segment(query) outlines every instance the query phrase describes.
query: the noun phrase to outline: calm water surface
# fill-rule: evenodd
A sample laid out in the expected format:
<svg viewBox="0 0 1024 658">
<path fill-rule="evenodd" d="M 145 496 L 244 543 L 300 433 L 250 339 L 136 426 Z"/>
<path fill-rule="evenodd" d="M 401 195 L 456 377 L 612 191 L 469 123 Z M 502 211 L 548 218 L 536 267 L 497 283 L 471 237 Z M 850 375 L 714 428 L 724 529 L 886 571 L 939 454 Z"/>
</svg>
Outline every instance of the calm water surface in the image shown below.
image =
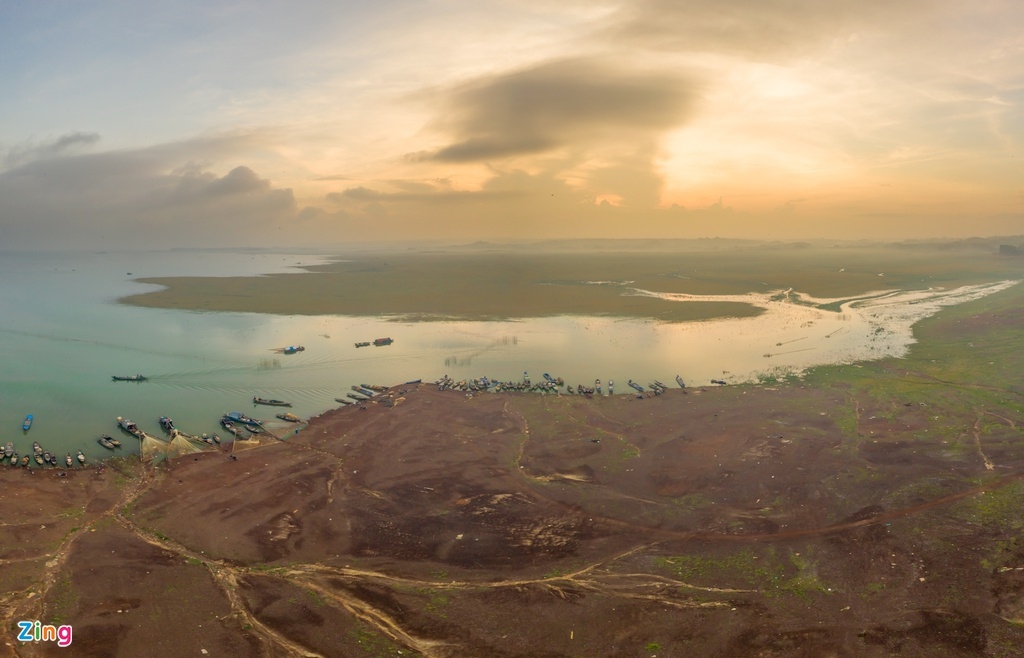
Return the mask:
<svg viewBox="0 0 1024 658">
<path fill-rule="evenodd" d="M 770 326 L 757 319 L 678 324 L 590 317 L 561 317 L 499 322 L 393 322 L 386 319 L 337 316 L 292 316 L 151 309 L 117 304 L 116 299 L 152 287 L 132 281 L 138 277 L 188 275 L 221 276 L 279 272 L 326 260 L 309 254 L 194 252 L 0 254 L 0 340 L 4 346 L 0 385 L 0 444 L 10 440 L 23 455 L 34 440 L 59 453 L 81 449 L 90 457 L 110 455 L 94 441 L 101 432 L 120 436 L 127 452 L 137 452 L 137 443 L 116 431 L 115 417 L 126 415 L 151 434 L 160 435 L 158 418 L 166 414 L 188 433 L 219 432 L 220 415 L 235 410 L 269 420 L 279 409 L 251 405 L 253 395 L 292 401 L 292 412 L 305 418 L 337 406 L 333 398 L 344 396 L 353 384 L 393 384 L 421 378 L 429 382 L 447 373 L 457 379 L 479 377 L 519 380 L 526 370 L 535 381 L 546 371 L 575 385 L 615 379 L 617 393 L 626 393 L 630 377 L 644 385 L 656 378 L 670 385 L 678 372 L 689 384 L 709 384 L 711 377 L 743 382 L 770 368 L 800 367 L 829 360 L 821 338 L 849 328 L 838 315 L 801 310 L 799 316 L 776 318 Z M 388 336 L 396 339 L 392 346 L 355 348 L 353 343 Z M 111 375 L 147 374 L 145 383 L 112 382 Z M 272 350 L 290 345 L 304 345 L 305 352 L 285 356 Z M 35 415 L 34 427 L 25 435 L 20 425 L 28 412 Z"/>
</svg>

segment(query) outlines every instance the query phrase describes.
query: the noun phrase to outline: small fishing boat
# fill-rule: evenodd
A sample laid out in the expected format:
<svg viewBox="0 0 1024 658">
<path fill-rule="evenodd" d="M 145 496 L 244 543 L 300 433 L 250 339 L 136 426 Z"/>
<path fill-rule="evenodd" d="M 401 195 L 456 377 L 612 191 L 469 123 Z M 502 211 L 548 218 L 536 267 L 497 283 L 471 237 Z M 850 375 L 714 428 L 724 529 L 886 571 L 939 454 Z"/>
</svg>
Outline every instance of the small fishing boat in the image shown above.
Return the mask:
<svg viewBox="0 0 1024 658">
<path fill-rule="evenodd" d="M 422 379 L 415 379 L 417 380 L 413 380 L 405 382 L 405 385 L 411 385 L 420 384 L 422 383 Z"/>
<path fill-rule="evenodd" d="M 614 380 L 609 380 L 608 383 L 608 391 L 609 395 L 613 395 L 614 384 Z"/>
<path fill-rule="evenodd" d="M 100 435 L 109 442 L 115 447 L 121 447 L 121 443 L 118 439 L 106 434 Z"/>
<path fill-rule="evenodd" d="M 241 432 L 237 426 L 230 420 L 226 418 L 222 418 L 220 422 L 224 429 L 236 437 L 240 436 Z"/>
<path fill-rule="evenodd" d="M 263 422 L 249 417 L 239 412 L 229 412 L 224 415 L 224 417 L 231 421 L 240 423 L 251 426 L 259 426 L 263 424 Z"/>
<path fill-rule="evenodd" d="M 392 338 L 388 337 L 383 338 L 378 338 L 373 341 L 374 346 L 384 346 L 392 344 L 394 342 Z"/>
<path fill-rule="evenodd" d="M 214 442 L 214 443 L 219 444 L 221 443 L 221 438 L 215 433 L 211 435 L 211 437 Z"/>
<path fill-rule="evenodd" d="M 76 457 L 78 461 L 81 465 L 85 465 L 86 463 L 86 458 L 82 450 L 78 450 L 76 456 Z"/>
<path fill-rule="evenodd" d="M 14 453 L 11 458 L 9 464 L 10 466 L 14 467 L 18 466 L 19 462 L 19 457 L 18 453 Z M 26 455 L 23 459 L 27 459 Z"/>
<path fill-rule="evenodd" d="M 42 453 L 42 449 L 39 443 L 37 442 L 33 442 L 33 454 L 37 455 L 41 455 Z"/>
<path fill-rule="evenodd" d="M 34 417 L 32 414 L 28 414 L 24 420 L 22 428 L 24 431 L 28 431 L 31 427 L 33 423 Z"/>
<path fill-rule="evenodd" d="M 34 455 L 34 459 L 39 466 L 42 466 L 49 461 L 47 457 L 44 461 L 44 453 Z"/>
<path fill-rule="evenodd" d="M 288 355 L 297 353 L 305 350 L 304 346 L 290 346 L 283 349 L 281 353 Z"/>
<path fill-rule="evenodd" d="M 117 417 L 117 423 L 121 429 L 138 437 L 141 435 L 141 431 L 134 422 L 126 418 L 121 417 Z"/>
<path fill-rule="evenodd" d="M 147 381 L 149 378 L 140 374 L 125 376 L 121 376 L 113 375 L 112 378 L 113 381 L 119 381 L 140 382 Z"/>
<path fill-rule="evenodd" d="M 276 418 L 283 420 L 296 423 L 301 422 L 301 419 L 297 416 L 291 413 L 282 413 L 280 414 L 276 414 Z"/>
<path fill-rule="evenodd" d="M 161 426 L 166 432 L 170 432 L 175 429 L 174 425 L 173 420 L 168 417 L 164 416 L 159 418 L 159 422 Z"/>
<path fill-rule="evenodd" d="M 599 396 L 602 392 L 601 382 L 599 379 L 595 379 L 595 391 Z"/>
<path fill-rule="evenodd" d="M 685 388 L 685 384 L 682 378 L 677 374 L 675 378 L 676 381 L 680 388 Z"/>
<path fill-rule="evenodd" d="M 350 393 L 346 396 L 354 400 L 359 401 L 365 401 L 367 398 L 358 395 L 354 393 Z"/>
<path fill-rule="evenodd" d="M 349 405 L 354 404 L 350 401 L 342 398 L 335 398 L 335 401 L 340 403 L 344 405 Z"/>
<path fill-rule="evenodd" d="M 106 436 L 101 436 L 96 440 L 100 445 L 110 450 L 114 450 L 115 446 Z"/>
<path fill-rule="evenodd" d="M 66 455 L 65 462 L 67 467 L 69 468 L 73 467 L 74 461 L 70 453 L 66 453 Z"/>
<path fill-rule="evenodd" d="M 291 407 L 292 403 L 280 400 L 272 399 L 266 399 L 259 397 L 253 396 L 253 403 L 263 405 L 274 406 Z"/>
<path fill-rule="evenodd" d="M 3 453 L 3 457 L 10 458 L 14 453 L 14 447 L 12 442 L 8 441 L 4 449 Z"/>
<path fill-rule="evenodd" d="M 355 343 L 355 347 L 358 348 L 369 346 L 371 345 L 371 342 L 367 341 L 365 342 L 359 342 Z"/>
<path fill-rule="evenodd" d="M 30 457 L 27 455 L 25 455 L 21 457 L 21 461 L 20 465 L 24 468 L 28 468 L 30 461 Z"/>
</svg>

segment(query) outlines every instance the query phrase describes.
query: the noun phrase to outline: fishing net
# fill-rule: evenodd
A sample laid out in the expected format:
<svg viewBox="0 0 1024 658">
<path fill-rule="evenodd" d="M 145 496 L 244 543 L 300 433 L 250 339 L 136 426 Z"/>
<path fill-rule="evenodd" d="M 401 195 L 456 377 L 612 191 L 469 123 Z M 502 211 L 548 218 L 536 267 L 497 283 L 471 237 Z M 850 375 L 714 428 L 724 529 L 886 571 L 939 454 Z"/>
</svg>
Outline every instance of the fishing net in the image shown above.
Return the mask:
<svg viewBox="0 0 1024 658">
<path fill-rule="evenodd" d="M 161 460 L 166 457 L 168 443 L 150 434 L 143 433 L 140 442 L 140 451 L 142 460 L 146 462 L 151 462 L 155 460 Z"/>
<path fill-rule="evenodd" d="M 177 430 L 173 430 L 170 440 L 166 448 L 166 454 L 168 459 L 172 459 L 184 455 L 191 454 L 213 449 L 213 447 L 201 441 L 196 437 L 191 436 Z"/>
</svg>

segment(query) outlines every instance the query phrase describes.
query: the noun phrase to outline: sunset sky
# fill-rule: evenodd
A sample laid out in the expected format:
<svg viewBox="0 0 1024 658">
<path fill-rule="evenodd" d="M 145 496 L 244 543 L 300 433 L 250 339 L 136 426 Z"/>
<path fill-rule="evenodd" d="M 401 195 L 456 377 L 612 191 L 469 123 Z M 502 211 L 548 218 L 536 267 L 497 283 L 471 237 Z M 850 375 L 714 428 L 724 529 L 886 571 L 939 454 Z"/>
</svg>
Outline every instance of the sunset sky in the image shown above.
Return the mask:
<svg viewBox="0 0 1024 658">
<path fill-rule="evenodd" d="M 3 2 L 0 10 L 0 248 L 138 246 L 339 245 L 357 241 L 424 239 L 455 241 L 590 237 L 742 237 L 767 239 L 953 237 L 1024 234 L 1024 3 L 1014 0 L 856 0 L 636 0 L 629 2 L 510 0 L 379 0 L 375 2 L 126 2 Z"/>
</svg>

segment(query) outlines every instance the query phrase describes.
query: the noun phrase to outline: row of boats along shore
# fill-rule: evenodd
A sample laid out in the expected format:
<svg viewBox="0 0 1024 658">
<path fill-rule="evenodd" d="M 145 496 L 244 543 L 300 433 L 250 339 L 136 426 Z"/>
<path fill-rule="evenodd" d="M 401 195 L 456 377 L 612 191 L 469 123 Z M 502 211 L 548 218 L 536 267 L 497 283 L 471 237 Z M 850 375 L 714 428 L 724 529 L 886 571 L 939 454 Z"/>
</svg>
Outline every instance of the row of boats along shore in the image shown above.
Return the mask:
<svg viewBox="0 0 1024 658">
<path fill-rule="evenodd" d="M 593 387 L 580 384 L 574 386 L 545 372 L 541 381 L 532 381 L 525 371 L 521 381 L 503 381 L 486 377 L 457 380 L 445 375 L 434 382 L 440 391 L 458 391 L 470 394 L 484 392 L 529 392 L 566 394 L 590 397 L 597 395 L 614 395 L 615 382 L 609 379 L 605 388 L 600 379 L 595 379 Z M 147 441 L 163 446 L 177 443 L 179 453 L 208 449 L 223 443 L 219 434 L 190 435 L 178 429 L 171 417 L 160 417 L 158 423 L 167 438 L 161 439 L 145 432 L 133 420 L 118 416 L 115 421 L 120 430 L 140 440 L 145 460 L 145 446 Z M 45 449 L 37 442 L 33 442 L 31 454 L 18 454 L 11 440 L 0 451 L 0 463 L 6 461 L 10 467 L 61 467 L 87 466 L 87 458 L 81 449 L 74 456 L 69 452 L 62 458 L 56 453 Z M 224 414 L 220 420 L 221 427 L 235 440 L 249 440 L 261 434 L 274 435 L 265 428 L 265 421 L 250 417 L 240 412 L 233 411 Z M 362 384 L 351 386 L 352 392 L 334 400 L 343 405 L 355 405 L 365 402 L 374 402 L 387 407 L 393 406 L 394 401 L 390 395 L 382 395 L 396 387 Z M 660 395 L 670 388 L 657 379 L 644 386 L 631 379 L 626 384 L 638 399 Z M 123 447 L 119 440 L 108 434 L 101 434 L 96 443 L 113 452 Z M 252 400 L 253 404 L 275 407 L 292 407 L 291 402 L 254 396 Z M 275 414 L 276 418 L 287 423 L 301 423 L 302 419 L 294 414 L 285 411 Z M 121 381 L 146 381 L 147 377 L 140 375 L 113 377 Z M 27 435 L 35 419 L 30 413 L 25 419 L 22 428 Z M 675 381 L 680 388 L 685 389 L 686 385 L 682 377 L 676 374 Z M 406 381 L 404 385 L 419 385 L 423 380 Z M 712 379 L 711 384 L 726 385 L 725 381 Z"/>
<path fill-rule="evenodd" d="M 531 381 L 528 373 L 524 372 L 522 381 L 503 381 L 487 378 L 465 379 L 457 381 L 447 375 L 435 381 L 440 391 L 449 390 L 468 392 L 500 392 L 504 391 L 517 392 L 562 393 L 590 397 L 604 394 L 601 380 L 596 378 L 592 387 L 578 384 L 574 387 L 559 377 L 554 377 L 547 373 L 543 373 L 543 379 L 539 381 Z M 668 386 L 658 380 L 648 383 L 647 388 L 631 379 L 626 383 L 638 399 L 651 396 L 657 396 L 668 390 Z M 614 380 L 607 380 L 607 395 L 614 395 Z M 685 389 L 686 385 L 682 377 L 676 374 L 675 381 L 680 388 Z M 726 381 L 712 379 L 711 384 L 726 385 Z"/>
</svg>

